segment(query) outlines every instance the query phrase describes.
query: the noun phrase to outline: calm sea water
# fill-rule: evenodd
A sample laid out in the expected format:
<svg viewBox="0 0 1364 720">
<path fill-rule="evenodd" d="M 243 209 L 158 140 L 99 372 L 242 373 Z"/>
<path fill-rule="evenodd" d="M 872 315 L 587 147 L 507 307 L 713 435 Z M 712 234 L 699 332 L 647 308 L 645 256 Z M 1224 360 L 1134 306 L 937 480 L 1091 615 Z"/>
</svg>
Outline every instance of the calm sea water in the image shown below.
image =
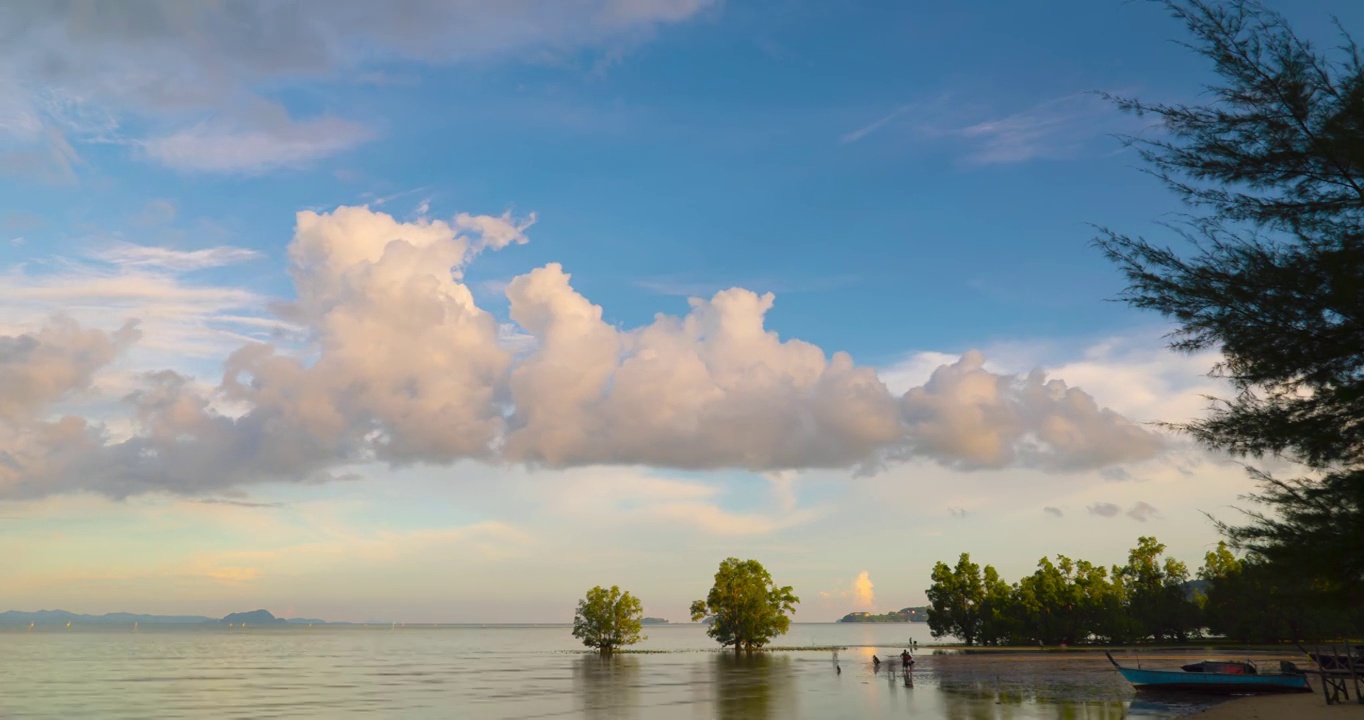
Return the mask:
<svg viewBox="0 0 1364 720">
<path fill-rule="evenodd" d="M 777 646 L 840 645 L 838 674 L 832 651 L 772 652 L 743 657 L 718 651 L 699 625 L 646 627 L 649 639 L 636 648 L 655 652 L 604 658 L 581 652 L 567 626 L 301 627 L 230 629 L 209 627 L 76 628 L 0 629 L 0 718 L 650 718 L 978 718 L 983 719 L 1169 717 L 1187 708 L 1133 704 L 1131 691 L 1100 656 L 1042 660 L 1026 656 L 934 655 L 924 625 L 796 624 Z M 912 637 L 921 643 L 910 688 L 901 676 L 874 670 L 871 656 L 895 656 Z"/>
</svg>

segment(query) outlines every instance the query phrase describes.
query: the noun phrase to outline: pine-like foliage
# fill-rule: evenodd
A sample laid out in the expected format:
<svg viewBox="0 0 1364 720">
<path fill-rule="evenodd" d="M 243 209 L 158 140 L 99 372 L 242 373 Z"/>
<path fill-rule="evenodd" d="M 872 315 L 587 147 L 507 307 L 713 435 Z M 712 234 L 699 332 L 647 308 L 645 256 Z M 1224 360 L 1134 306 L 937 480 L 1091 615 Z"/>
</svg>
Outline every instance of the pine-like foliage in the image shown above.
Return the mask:
<svg viewBox="0 0 1364 720">
<path fill-rule="evenodd" d="M 1307 467 L 1306 476 L 1285 479 L 1252 469 L 1263 490 L 1255 496 L 1266 512 L 1249 512 L 1247 524 L 1220 525 L 1234 544 L 1306 576 L 1343 601 L 1364 602 L 1364 66 L 1355 43 L 1341 27 L 1341 48 L 1327 55 L 1295 34 L 1282 17 L 1254 0 L 1160 0 L 1193 36 L 1187 46 L 1211 61 L 1219 81 L 1207 89 L 1208 103 L 1193 106 L 1156 104 L 1114 97 L 1120 108 L 1159 120 L 1164 134 L 1130 139 L 1154 173 L 1185 200 L 1191 214 L 1172 227 L 1190 243 L 1183 252 L 1104 229 L 1096 243 L 1130 281 L 1122 299 L 1136 307 L 1155 311 L 1177 322 L 1171 345 L 1181 351 L 1220 349 L 1224 358 L 1212 371 L 1235 387 L 1235 397 L 1215 400 L 1206 418 L 1178 427 L 1206 445 L 1248 458 L 1282 457 Z"/>
</svg>

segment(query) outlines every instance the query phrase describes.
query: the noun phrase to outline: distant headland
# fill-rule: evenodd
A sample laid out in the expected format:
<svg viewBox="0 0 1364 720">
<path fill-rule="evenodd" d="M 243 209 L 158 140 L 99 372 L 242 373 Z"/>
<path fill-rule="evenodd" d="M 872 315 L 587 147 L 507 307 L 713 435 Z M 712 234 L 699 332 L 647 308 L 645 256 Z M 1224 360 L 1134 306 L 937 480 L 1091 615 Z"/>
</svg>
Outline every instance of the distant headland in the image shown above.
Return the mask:
<svg viewBox="0 0 1364 720">
<path fill-rule="evenodd" d="M 42 610 L 30 612 L 12 610 L 0 612 L 0 626 L 72 624 L 87 625 L 129 625 L 135 623 L 141 625 L 231 625 L 342 624 L 313 618 L 277 618 L 267 610 L 260 609 L 252 611 L 232 613 L 221 618 L 193 615 L 160 615 L 119 612 L 100 615 L 79 614 L 61 610 Z"/>
<path fill-rule="evenodd" d="M 846 615 L 837 622 L 847 623 L 890 623 L 927 622 L 927 606 L 913 607 L 904 608 L 898 611 L 881 614 L 874 614 L 866 612 L 853 612 Z"/>
<path fill-rule="evenodd" d="M 645 617 L 640 620 L 641 625 L 657 625 L 670 624 L 670 621 L 666 619 L 651 617 Z"/>
</svg>

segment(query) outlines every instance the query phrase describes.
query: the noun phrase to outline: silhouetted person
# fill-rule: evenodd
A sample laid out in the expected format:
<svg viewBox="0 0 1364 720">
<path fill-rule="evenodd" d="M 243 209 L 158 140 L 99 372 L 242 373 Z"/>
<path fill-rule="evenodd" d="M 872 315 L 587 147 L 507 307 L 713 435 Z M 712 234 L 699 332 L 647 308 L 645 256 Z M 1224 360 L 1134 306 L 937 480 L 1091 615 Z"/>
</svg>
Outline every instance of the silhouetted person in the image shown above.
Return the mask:
<svg viewBox="0 0 1364 720">
<path fill-rule="evenodd" d="M 907 649 L 901 653 L 902 666 L 905 670 L 909 668 L 915 663 L 911 656 Z"/>
<path fill-rule="evenodd" d="M 880 658 L 875 655 L 874 654 L 872 659 L 874 667 L 878 667 L 881 663 Z"/>
</svg>

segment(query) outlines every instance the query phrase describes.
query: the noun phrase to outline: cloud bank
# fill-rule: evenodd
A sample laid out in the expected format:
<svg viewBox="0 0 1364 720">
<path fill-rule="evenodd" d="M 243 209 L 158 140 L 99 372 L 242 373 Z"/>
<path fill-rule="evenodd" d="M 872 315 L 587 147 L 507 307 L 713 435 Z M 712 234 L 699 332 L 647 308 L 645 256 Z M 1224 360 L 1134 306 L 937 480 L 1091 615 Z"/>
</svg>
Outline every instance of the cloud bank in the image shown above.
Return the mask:
<svg viewBox="0 0 1364 720">
<path fill-rule="evenodd" d="M 888 463 L 923 457 L 961 470 L 1020 466 L 1070 472 L 1149 458 L 1159 451 L 1162 439 L 1039 370 L 1022 377 L 987 372 L 982 354 L 972 351 L 934 371 L 928 381 L 896 397 L 870 367 L 856 365 L 848 354 L 781 337 L 764 325 L 775 298 L 735 287 L 692 302 L 682 317 L 659 315 L 647 326 L 623 330 L 604 320 L 602 309 L 576 291 L 562 266 L 551 263 L 513 279 L 506 288 L 511 319 L 530 339 L 528 352 L 514 353 L 498 320 L 479 306 L 463 280 L 465 269 L 479 254 L 526 242 L 533 217 L 459 215 L 452 219 L 403 222 L 364 207 L 341 207 L 330 213 L 300 212 L 288 253 L 296 298 L 278 308 L 280 319 L 304 330 L 308 344 L 300 349 L 249 341 L 227 356 L 219 383 L 207 388 L 172 369 L 146 374 L 125 401 L 127 432 L 115 439 L 104 424 L 74 414 L 52 418 L 57 403 L 75 404 L 94 376 L 138 338 L 132 325 L 109 333 L 63 320 L 39 331 L 0 338 L 2 386 L 0 498 L 83 490 L 119 497 L 155 490 L 194 495 L 261 481 L 324 481 L 353 463 L 446 464 L 465 459 L 555 468 L 602 464 L 761 471 L 819 468 L 874 469 Z M 217 257 L 173 258 L 122 249 L 125 260 L 211 265 Z"/>
</svg>

